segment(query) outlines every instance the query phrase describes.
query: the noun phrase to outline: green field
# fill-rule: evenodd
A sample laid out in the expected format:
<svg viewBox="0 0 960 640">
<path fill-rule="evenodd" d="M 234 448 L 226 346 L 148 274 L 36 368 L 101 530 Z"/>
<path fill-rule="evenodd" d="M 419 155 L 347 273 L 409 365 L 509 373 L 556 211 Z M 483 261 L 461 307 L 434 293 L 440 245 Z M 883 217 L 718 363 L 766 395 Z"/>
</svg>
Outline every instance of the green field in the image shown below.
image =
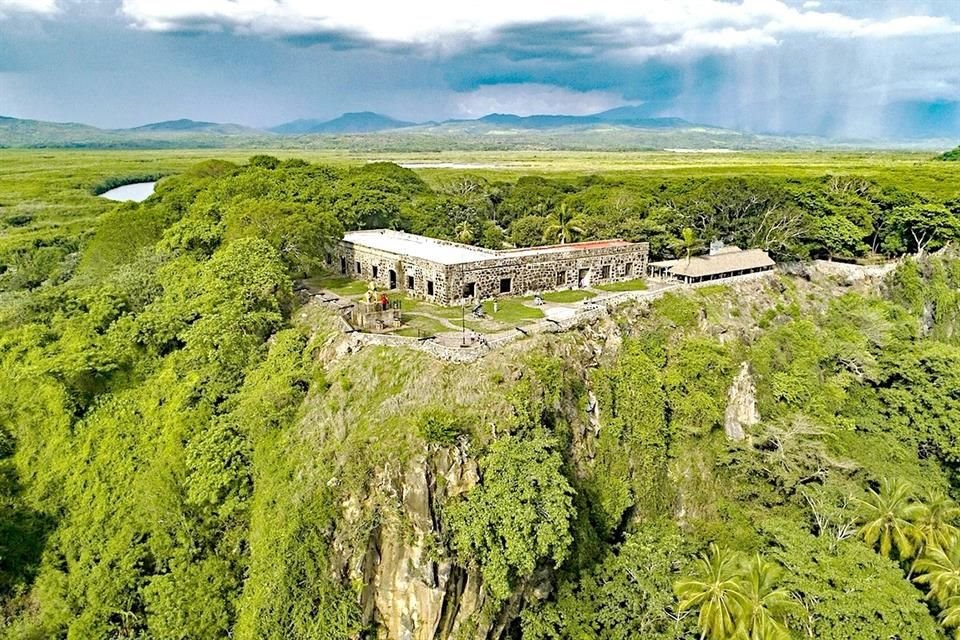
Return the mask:
<svg viewBox="0 0 960 640">
<path fill-rule="evenodd" d="M 524 152 L 440 151 L 433 153 L 396 153 L 295 150 L 125 150 L 121 151 L 23 150 L 0 149 L 0 217 L 5 225 L 3 237 L 40 237 L 52 231 L 78 231 L 89 225 L 90 219 L 118 205 L 93 196 L 91 190 L 109 178 L 156 174 L 176 174 L 201 161 L 213 158 L 241 162 L 255 154 L 269 153 L 281 158 L 301 158 L 307 161 L 338 166 L 350 166 L 379 160 L 422 165 L 417 172 L 435 186 L 467 173 L 494 180 L 542 174 L 560 178 L 596 174 L 617 178 L 656 177 L 671 178 L 733 176 L 804 177 L 851 174 L 871 178 L 895 177 L 900 187 L 932 194 L 953 194 L 960 179 L 960 163 L 930 162 L 932 154 L 924 152 L 743 152 L 719 154 L 690 154 L 659 152 L 598 152 L 554 151 Z M 476 164 L 477 168 L 429 168 L 430 164 Z M 29 221 L 9 223 L 19 216 L 30 216 Z"/>
</svg>

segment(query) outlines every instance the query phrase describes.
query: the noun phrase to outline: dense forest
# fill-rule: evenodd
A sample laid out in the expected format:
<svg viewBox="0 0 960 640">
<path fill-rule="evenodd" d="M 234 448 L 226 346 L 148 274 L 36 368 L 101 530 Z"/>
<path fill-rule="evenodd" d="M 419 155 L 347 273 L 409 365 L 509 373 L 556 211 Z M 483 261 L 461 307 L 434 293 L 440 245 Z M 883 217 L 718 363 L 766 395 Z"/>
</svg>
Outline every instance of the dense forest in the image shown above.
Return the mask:
<svg viewBox="0 0 960 640">
<path fill-rule="evenodd" d="M 799 178 L 787 172 L 701 177 L 640 172 L 588 175 L 498 177 L 455 172 L 425 182 L 417 173 L 391 163 L 375 162 L 357 167 L 317 165 L 294 159 L 282 161 L 270 156 L 255 156 L 244 166 L 217 160 L 203 163 L 161 182 L 155 199 L 132 212 L 113 211 L 101 223 L 98 237 L 93 223 L 77 228 L 26 204 L 0 200 L 7 240 L 0 242 L 0 292 L 34 289 L 45 283 L 61 283 L 92 268 L 91 261 L 134 260 L 138 248 L 151 246 L 168 223 L 177 219 L 180 231 L 192 225 L 210 225 L 208 244 L 237 235 L 243 207 L 264 211 L 258 215 L 306 238 L 314 234 L 300 219 L 274 215 L 298 207 L 300 216 L 332 216 L 346 229 L 388 227 L 495 248 L 506 245 L 524 246 L 613 237 L 650 242 L 654 256 L 671 257 L 704 250 L 711 240 L 767 249 L 780 260 L 819 257 L 853 260 L 935 251 L 960 231 L 960 201 L 956 187 L 957 171 L 944 170 L 917 181 L 911 166 L 869 177 L 840 173 Z M 100 178 L 90 183 L 89 192 L 96 194 L 123 183 L 158 177 L 169 172 L 153 170 Z M 290 260 L 310 261 L 307 248 L 278 247 L 279 235 L 271 241 Z M 91 206 L 73 198 L 53 211 Z M 692 229 L 693 246 L 685 243 L 683 229 Z M 19 189 L 47 188 L 30 182 Z M 270 232 L 282 235 L 288 232 L 278 227 Z"/>
<path fill-rule="evenodd" d="M 944 638 L 960 629 L 960 483 L 960 259 L 951 245 L 960 235 L 960 195 L 955 182 L 913 189 L 910 180 L 849 175 L 666 177 L 647 172 L 505 179 L 462 173 L 431 181 L 391 163 L 334 167 L 257 155 L 244 164 L 209 159 L 162 179 L 146 203 L 116 205 L 87 228 L 57 224 L 7 198 L 0 210 L 8 237 L 0 250 L 0 632 L 11 638 L 523 638 L 527 639 L 730 638 Z M 615 236 L 649 241 L 659 257 L 700 250 L 713 239 L 766 250 L 796 268 L 761 282 L 688 291 L 617 310 L 610 318 L 577 331 L 533 337 L 470 365 L 453 365 L 410 350 L 379 348 L 344 354 L 329 313 L 295 295 L 295 281 L 317 271 L 322 257 L 346 229 L 392 227 L 496 248 Z M 855 282 L 811 272 L 804 259 L 901 260 L 884 282 Z M 755 398 L 759 416 L 740 435 L 724 429 L 732 388 Z"/>
</svg>

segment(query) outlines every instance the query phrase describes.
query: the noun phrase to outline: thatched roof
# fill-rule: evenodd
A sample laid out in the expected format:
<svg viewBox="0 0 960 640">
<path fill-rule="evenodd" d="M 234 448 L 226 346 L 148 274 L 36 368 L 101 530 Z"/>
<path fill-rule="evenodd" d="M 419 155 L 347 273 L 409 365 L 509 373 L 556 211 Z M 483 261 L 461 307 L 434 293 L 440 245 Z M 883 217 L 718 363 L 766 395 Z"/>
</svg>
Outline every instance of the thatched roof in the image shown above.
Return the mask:
<svg viewBox="0 0 960 640">
<path fill-rule="evenodd" d="M 761 268 L 769 268 L 775 266 L 775 262 L 770 258 L 766 251 L 759 249 L 740 250 L 730 247 L 712 255 L 692 257 L 688 260 L 684 259 L 670 260 L 652 263 L 651 266 L 666 268 L 675 276 L 702 277 Z"/>
</svg>

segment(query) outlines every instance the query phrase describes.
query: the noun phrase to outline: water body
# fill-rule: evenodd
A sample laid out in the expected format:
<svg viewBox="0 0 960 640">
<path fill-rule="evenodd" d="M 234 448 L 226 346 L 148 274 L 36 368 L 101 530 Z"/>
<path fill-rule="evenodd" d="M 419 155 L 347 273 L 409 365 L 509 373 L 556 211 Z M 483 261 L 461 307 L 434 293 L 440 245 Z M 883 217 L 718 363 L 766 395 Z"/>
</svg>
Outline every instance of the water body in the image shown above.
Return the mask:
<svg viewBox="0 0 960 640">
<path fill-rule="evenodd" d="M 100 197 L 115 201 L 127 201 L 142 202 L 154 193 L 156 182 L 150 182 L 136 183 L 120 186 L 100 194 Z"/>
</svg>

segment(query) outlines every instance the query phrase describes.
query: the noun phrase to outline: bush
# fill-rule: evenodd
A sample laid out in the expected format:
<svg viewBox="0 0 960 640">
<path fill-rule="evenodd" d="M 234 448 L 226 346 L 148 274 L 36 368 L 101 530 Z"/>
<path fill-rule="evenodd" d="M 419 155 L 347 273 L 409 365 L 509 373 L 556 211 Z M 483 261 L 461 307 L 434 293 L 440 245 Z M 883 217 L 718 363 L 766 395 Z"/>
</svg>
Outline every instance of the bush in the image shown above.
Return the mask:
<svg viewBox="0 0 960 640">
<path fill-rule="evenodd" d="M 426 408 L 419 416 L 419 428 L 421 436 L 428 442 L 446 445 L 454 443 L 459 436 L 463 435 L 466 431 L 463 418 L 444 408 L 435 406 Z"/>
</svg>

